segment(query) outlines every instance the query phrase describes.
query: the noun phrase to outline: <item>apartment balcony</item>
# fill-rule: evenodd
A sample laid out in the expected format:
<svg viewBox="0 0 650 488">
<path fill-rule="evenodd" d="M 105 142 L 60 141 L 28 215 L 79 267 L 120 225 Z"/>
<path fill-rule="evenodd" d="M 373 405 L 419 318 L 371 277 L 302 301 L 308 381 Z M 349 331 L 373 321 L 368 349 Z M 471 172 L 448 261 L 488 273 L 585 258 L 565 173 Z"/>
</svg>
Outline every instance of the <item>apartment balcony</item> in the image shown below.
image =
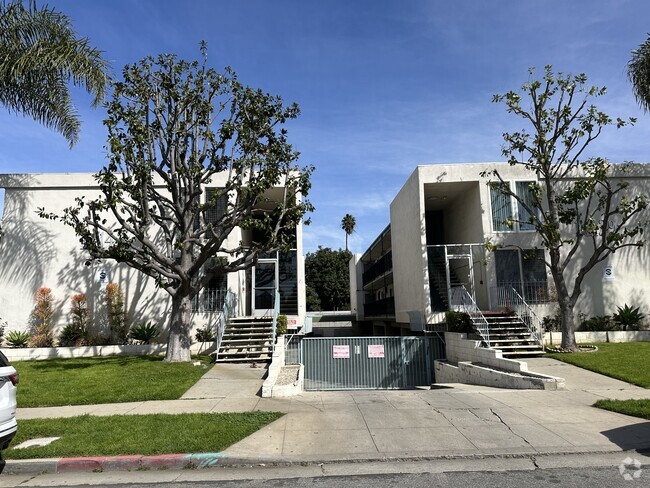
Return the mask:
<svg viewBox="0 0 650 488">
<path fill-rule="evenodd" d="M 379 279 L 392 272 L 393 267 L 392 258 L 392 252 L 390 251 L 381 257 L 374 263 L 365 270 L 362 276 L 362 282 L 364 288 Z"/>
<path fill-rule="evenodd" d="M 381 317 L 395 317 L 395 302 L 393 296 L 370 302 L 364 303 L 364 315 L 366 318 Z"/>
</svg>

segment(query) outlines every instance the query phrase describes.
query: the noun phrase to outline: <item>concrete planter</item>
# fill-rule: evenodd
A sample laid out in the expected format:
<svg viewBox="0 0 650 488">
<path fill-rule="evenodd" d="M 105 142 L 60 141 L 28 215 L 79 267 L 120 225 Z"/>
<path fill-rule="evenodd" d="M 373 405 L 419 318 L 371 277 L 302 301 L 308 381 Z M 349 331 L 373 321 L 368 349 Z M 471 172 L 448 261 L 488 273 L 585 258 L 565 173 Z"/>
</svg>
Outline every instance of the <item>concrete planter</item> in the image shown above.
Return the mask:
<svg viewBox="0 0 650 488">
<path fill-rule="evenodd" d="M 72 347 L 32 348 L 2 348 L 0 349 L 10 361 L 28 361 L 61 358 L 96 357 L 109 356 L 130 356 L 161 355 L 165 354 L 167 348 L 166 344 L 151 344 L 147 345 L 131 344 L 125 345 L 90 346 Z M 190 349 L 193 354 L 208 354 L 216 350 L 216 343 L 210 342 L 195 343 L 191 345 Z"/>
<path fill-rule="evenodd" d="M 585 344 L 592 343 L 602 343 L 611 342 L 615 343 L 630 342 L 650 342 L 650 331 L 645 330 L 643 331 L 600 331 L 590 332 L 580 331 L 575 333 L 577 343 L 581 343 Z M 546 332 L 544 336 L 544 341 L 546 345 L 560 345 L 562 338 L 562 332 Z"/>
</svg>

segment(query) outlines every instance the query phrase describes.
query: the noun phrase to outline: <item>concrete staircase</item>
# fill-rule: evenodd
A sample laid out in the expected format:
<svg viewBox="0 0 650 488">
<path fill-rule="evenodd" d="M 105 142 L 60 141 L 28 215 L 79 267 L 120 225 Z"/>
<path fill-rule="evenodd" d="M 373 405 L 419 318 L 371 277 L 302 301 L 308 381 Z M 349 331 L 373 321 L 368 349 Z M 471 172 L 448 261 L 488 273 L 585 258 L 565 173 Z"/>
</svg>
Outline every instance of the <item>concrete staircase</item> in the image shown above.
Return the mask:
<svg viewBox="0 0 650 488">
<path fill-rule="evenodd" d="M 483 312 L 484 316 L 488 323 L 490 345 L 493 348 L 502 350 L 503 357 L 516 359 L 522 357 L 534 357 L 544 354 L 544 349 L 535 339 L 529 331 L 527 327 L 516 315 L 512 315 L 497 313 Z"/>
<path fill-rule="evenodd" d="M 234 317 L 229 320 L 223 337 L 216 361 L 222 363 L 229 362 L 248 363 L 269 362 L 272 358 L 272 341 L 273 337 L 271 317 Z"/>
</svg>

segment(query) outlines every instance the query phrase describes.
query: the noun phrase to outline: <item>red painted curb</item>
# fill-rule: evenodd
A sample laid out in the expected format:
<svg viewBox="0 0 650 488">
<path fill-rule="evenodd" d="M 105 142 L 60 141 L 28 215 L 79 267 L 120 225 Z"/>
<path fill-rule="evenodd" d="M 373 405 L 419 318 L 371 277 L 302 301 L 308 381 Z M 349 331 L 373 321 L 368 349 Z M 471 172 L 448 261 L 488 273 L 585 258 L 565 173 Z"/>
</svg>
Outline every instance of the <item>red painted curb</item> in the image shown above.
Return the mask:
<svg viewBox="0 0 650 488">
<path fill-rule="evenodd" d="M 57 468 L 57 472 L 82 471 L 90 472 L 93 471 L 116 470 L 136 470 L 142 467 L 157 468 L 184 468 L 191 460 L 191 454 L 168 454 L 166 455 L 149 456 L 133 455 L 129 456 L 97 457 L 63 458 L 58 461 Z"/>
</svg>

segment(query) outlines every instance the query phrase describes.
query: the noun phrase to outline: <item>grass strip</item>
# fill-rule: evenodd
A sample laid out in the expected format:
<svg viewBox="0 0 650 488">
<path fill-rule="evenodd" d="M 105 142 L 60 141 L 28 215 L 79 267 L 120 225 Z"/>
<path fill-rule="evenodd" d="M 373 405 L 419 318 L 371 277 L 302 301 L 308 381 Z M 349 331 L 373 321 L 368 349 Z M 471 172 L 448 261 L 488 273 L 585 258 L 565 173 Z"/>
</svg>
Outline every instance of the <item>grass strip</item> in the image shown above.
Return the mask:
<svg viewBox="0 0 650 488">
<path fill-rule="evenodd" d="M 207 370 L 207 360 L 203 360 L 201 366 L 195 366 L 190 363 L 165 363 L 160 356 L 133 356 L 129 357 L 102 357 L 59 359 L 36 361 L 24 361 L 12 363 L 21 376 L 17 392 L 18 407 L 41 407 L 67 405 L 79 405 L 177 399 L 193 385 Z"/>
<path fill-rule="evenodd" d="M 598 351 L 585 353 L 550 353 L 545 356 L 581 367 L 586 369 L 646 388 L 650 388 L 650 370 L 647 366 L 650 362 L 650 342 L 633 342 L 629 343 L 597 343 Z"/>
<path fill-rule="evenodd" d="M 598 400 L 594 405 L 595 407 L 619 413 L 642 418 L 645 419 L 650 420 L 650 399 L 626 400 L 618 400 L 606 399 L 604 400 Z"/>
<path fill-rule="evenodd" d="M 4 459 L 13 459 L 133 455 L 151 455 L 184 453 L 219 452 L 281 417 L 283 413 L 273 412 L 247 412 L 243 413 L 216 413 L 125 415 L 100 417 L 87 415 L 69 418 L 19 420 L 17 434 L 10 448 L 2 452 Z M 18 449 L 12 447 L 29 439 L 61 436 L 49 446 Z"/>
</svg>

